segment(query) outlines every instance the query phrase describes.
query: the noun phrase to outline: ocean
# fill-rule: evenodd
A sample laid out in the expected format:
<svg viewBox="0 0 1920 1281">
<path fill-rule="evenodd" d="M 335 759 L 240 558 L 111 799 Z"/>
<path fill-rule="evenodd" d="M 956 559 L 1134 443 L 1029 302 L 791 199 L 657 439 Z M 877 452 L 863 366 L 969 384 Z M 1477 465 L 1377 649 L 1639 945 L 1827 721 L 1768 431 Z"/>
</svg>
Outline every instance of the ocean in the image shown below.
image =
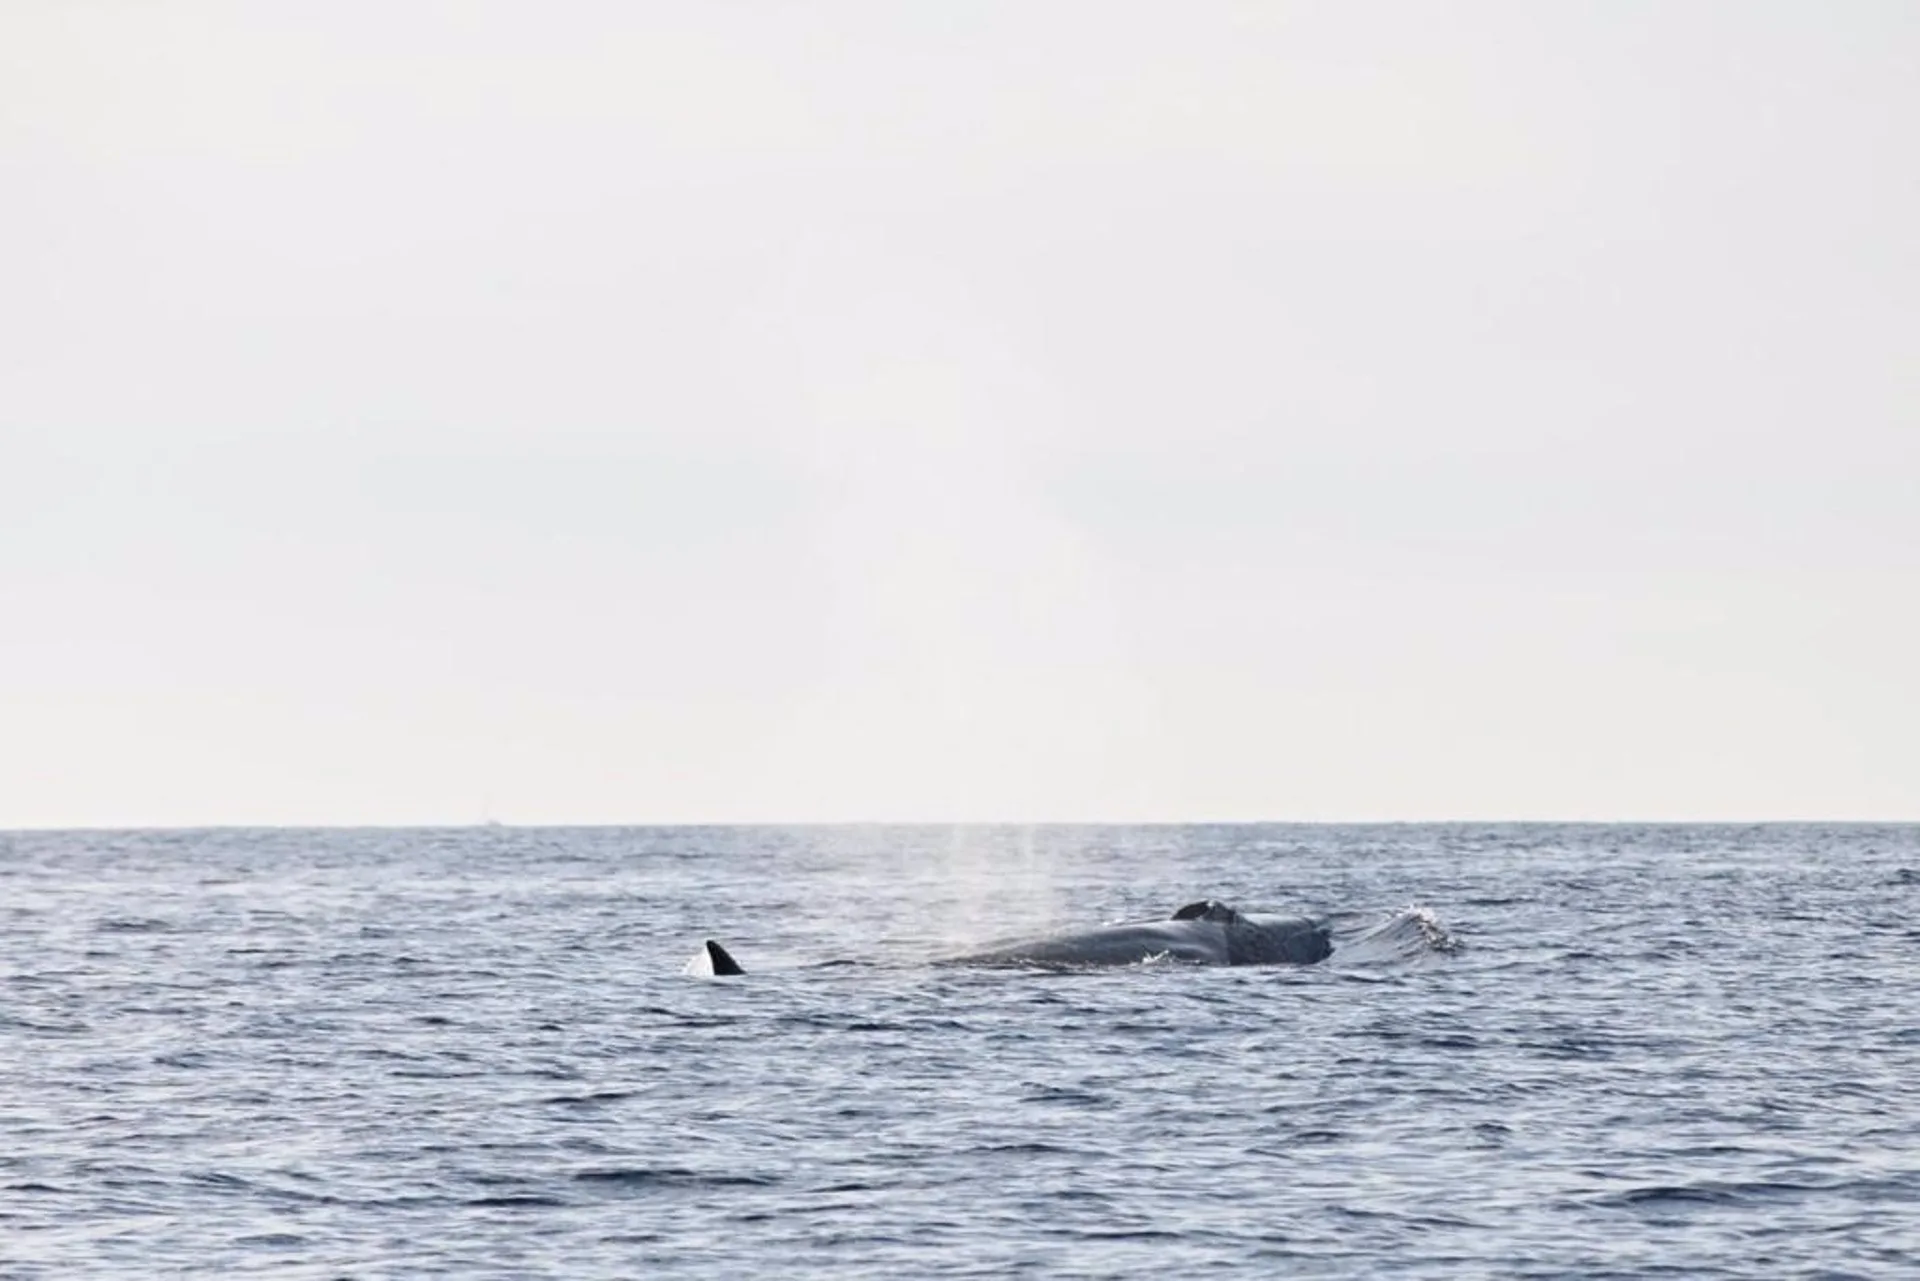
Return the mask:
<svg viewBox="0 0 1920 1281">
<path fill-rule="evenodd" d="M 48 1279 L 182 1276 L 453 1277 L 1909 1277 L 1920 1265 L 1920 826 L 1468 825 L 526 828 L 18 832 L 0 835 L 0 1277 Z M 1070 973 L 937 967 L 926 962 L 1007 937 L 1162 915 L 1209 896 L 1246 910 L 1307 911 L 1332 925 L 1336 951 L 1315 967 L 1214 969 L 1166 963 Z M 687 977 L 681 967 L 705 938 L 719 939 L 750 972 L 725 980 Z"/>
</svg>

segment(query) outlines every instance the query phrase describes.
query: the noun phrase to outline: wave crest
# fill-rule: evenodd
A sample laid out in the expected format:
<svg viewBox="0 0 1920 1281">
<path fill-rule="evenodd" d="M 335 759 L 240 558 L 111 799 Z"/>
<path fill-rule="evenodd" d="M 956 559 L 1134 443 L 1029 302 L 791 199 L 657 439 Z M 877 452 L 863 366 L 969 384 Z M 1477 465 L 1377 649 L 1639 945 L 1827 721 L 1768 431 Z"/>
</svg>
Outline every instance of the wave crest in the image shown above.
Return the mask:
<svg viewBox="0 0 1920 1281">
<path fill-rule="evenodd" d="M 1334 921 L 1334 961 L 1341 965 L 1410 965 L 1445 956 L 1459 950 L 1462 944 L 1431 909 L 1416 903 L 1391 911 L 1383 917 L 1355 915 Z"/>
</svg>

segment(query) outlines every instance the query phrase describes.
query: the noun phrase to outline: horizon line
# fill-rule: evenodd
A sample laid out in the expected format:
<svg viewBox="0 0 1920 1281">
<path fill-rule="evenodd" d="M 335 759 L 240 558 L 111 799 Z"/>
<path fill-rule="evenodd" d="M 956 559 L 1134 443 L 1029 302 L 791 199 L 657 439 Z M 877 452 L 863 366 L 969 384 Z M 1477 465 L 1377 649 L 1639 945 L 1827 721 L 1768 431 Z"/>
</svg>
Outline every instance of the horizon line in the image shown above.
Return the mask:
<svg viewBox="0 0 1920 1281">
<path fill-rule="evenodd" d="M 1459 826 L 1668 827 L 1920 826 L 1920 816 L 1905 817 L 1631 818 L 1557 818 L 1549 817 L 1164 819 L 909 819 L 594 820 L 518 821 L 492 819 L 451 822 L 215 822 L 134 824 L 49 824 L 0 825 L 0 834 L 179 832 L 308 831 L 637 830 L 756 828 L 923 828 L 927 829 L 1265 827 L 1455 827 Z"/>
</svg>

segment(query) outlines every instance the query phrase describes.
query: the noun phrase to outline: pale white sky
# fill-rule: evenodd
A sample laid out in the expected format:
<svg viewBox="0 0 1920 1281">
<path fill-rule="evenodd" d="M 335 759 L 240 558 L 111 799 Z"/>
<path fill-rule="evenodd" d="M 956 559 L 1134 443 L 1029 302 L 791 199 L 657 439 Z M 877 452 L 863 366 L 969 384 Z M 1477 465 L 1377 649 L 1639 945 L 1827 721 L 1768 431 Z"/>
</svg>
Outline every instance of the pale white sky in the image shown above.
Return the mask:
<svg viewBox="0 0 1920 1281">
<path fill-rule="evenodd" d="M 1068 4 L 166 3 L 11 0 L 0 8 L 0 825 L 889 819 L 1920 818 L 1920 7 L 1907 3 Z"/>
</svg>

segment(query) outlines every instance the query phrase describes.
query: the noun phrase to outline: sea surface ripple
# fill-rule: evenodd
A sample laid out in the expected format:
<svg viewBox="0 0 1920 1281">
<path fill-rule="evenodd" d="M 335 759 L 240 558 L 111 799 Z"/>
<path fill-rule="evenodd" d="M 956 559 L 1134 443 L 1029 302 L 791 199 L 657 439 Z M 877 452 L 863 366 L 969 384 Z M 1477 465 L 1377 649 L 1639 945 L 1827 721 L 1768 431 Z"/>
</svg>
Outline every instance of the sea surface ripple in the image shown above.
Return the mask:
<svg viewBox="0 0 1920 1281">
<path fill-rule="evenodd" d="M 309 1277 L 952 1276 L 1901 1277 L 1920 1260 L 1920 827 L 1858 826 L 1280 826 L 526 829 L 21 832 L 0 835 L 0 1270 L 7 1279 L 179 1275 Z M 1069 974 L 930 967 L 924 961 L 1008 936 L 1152 915 L 1210 896 L 1246 909 L 1310 910 L 1335 924 L 1335 957 L 1310 969 L 1207 969 L 1167 963 Z M 680 966 L 704 937 L 721 939 L 751 972 L 733 980 L 689 979 Z"/>
</svg>

